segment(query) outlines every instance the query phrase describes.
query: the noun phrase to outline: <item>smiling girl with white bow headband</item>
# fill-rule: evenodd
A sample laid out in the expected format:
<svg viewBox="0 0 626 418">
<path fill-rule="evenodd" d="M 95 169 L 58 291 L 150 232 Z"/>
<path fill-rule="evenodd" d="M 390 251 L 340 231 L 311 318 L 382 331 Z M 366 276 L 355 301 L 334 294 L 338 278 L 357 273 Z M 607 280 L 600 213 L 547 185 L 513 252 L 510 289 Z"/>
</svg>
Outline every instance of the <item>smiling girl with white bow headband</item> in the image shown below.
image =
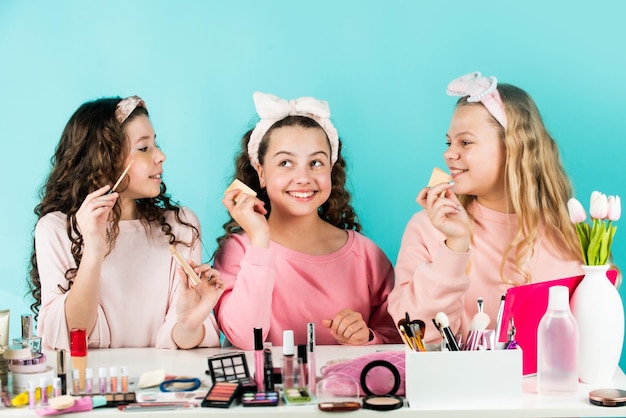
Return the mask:
<svg viewBox="0 0 626 418">
<path fill-rule="evenodd" d="M 253 327 L 262 327 L 264 340 L 281 346 L 283 330 L 293 330 L 296 344 L 306 343 L 307 322 L 315 322 L 316 338 L 318 344 L 372 344 L 400 342 L 398 334 L 387 311 L 387 296 L 393 285 L 394 275 L 390 261 L 372 241 L 358 233 L 360 227 L 346 188 L 345 162 L 341 155 L 341 145 L 337 132 L 330 119 L 330 111 L 327 102 L 308 97 L 287 101 L 272 95 L 256 92 L 253 98 L 261 120 L 242 139 L 241 150 L 236 160 L 235 177 L 250 186 L 259 197 L 236 190 L 226 192 L 223 202 L 231 216 L 216 252 L 215 265 L 225 283 L 225 292 L 215 309 L 217 320 L 226 336 L 236 347 L 253 349 Z"/>
</svg>

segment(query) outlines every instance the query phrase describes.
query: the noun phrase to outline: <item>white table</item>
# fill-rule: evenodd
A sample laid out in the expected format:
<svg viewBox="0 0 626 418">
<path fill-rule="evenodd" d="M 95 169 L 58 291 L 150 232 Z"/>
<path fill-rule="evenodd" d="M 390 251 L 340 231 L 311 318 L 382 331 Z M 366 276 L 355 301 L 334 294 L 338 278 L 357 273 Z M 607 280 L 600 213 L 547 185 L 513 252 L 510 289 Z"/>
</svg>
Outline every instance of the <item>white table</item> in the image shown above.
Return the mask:
<svg viewBox="0 0 626 418">
<path fill-rule="evenodd" d="M 409 416 L 422 418 L 439 417 L 453 418 L 504 417 L 573 417 L 626 416 L 626 407 L 602 407 L 591 405 L 588 400 L 588 393 L 596 387 L 580 383 L 578 394 L 571 396 L 541 396 L 536 393 L 536 377 L 523 378 L 523 392 L 521 405 L 506 407 L 465 409 L 461 406 L 441 405 L 435 409 L 413 409 L 406 407 L 387 413 L 399 417 Z M 169 374 L 200 377 L 209 387 L 212 380 L 204 373 L 207 368 L 207 357 L 222 352 L 237 350 L 225 348 L 183 350 L 167 350 L 151 348 L 142 349 L 112 349 L 90 350 L 87 364 L 95 370 L 102 366 L 128 366 L 131 378 L 137 377 L 143 373 L 162 368 Z M 249 416 L 275 418 L 279 416 L 333 416 L 318 410 L 315 405 L 266 407 L 255 407 L 245 408 L 240 405 L 235 405 L 228 409 L 210 408 L 194 408 L 172 411 L 156 411 L 122 412 L 114 408 L 100 408 L 87 412 L 71 415 L 78 417 L 104 417 L 128 415 L 136 418 L 153 417 L 167 417 L 173 415 Z M 404 350 L 404 345 L 362 346 L 318 346 L 316 355 L 318 369 L 329 360 L 353 358 L 379 350 Z M 34 411 L 27 408 L 11 408 L 0 410 L 0 418 L 37 416 Z M 626 376 L 619 370 L 614 378 L 613 387 L 626 389 Z M 356 412 L 351 412 L 346 416 L 379 416 L 380 412 L 361 409 Z M 275 366 L 280 364 L 280 347 L 273 348 Z M 246 352 L 251 374 L 254 370 L 252 352 Z M 47 352 L 50 365 L 54 367 L 55 355 Z"/>
</svg>

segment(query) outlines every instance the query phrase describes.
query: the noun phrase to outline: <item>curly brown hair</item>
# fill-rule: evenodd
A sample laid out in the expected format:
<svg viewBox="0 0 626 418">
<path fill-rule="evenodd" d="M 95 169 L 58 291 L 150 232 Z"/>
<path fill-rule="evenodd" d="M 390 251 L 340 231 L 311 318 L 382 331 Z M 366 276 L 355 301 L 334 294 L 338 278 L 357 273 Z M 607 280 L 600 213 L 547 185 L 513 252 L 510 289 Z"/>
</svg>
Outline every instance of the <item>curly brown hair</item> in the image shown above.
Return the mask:
<svg viewBox="0 0 626 418">
<path fill-rule="evenodd" d="M 64 129 L 51 161 L 51 172 L 39 192 L 41 202 L 33 209 L 38 220 L 50 212 L 60 211 L 67 216 L 66 225 L 67 235 L 71 242 L 71 252 L 77 267 L 67 269 L 65 276 L 68 282 L 67 288 L 59 285 L 61 292 L 69 292 L 81 261 L 83 248 L 83 238 L 77 225 L 76 214 L 87 195 L 106 184 L 113 185 L 124 168 L 124 164 L 129 152 L 128 140 L 124 132 L 125 126 L 138 115 L 149 116 L 147 108 L 137 106 L 121 125 L 116 119 L 115 112 L 117 105 L 122 99 L 117 97 L 99 99 L 82 104 L 70 118 Z M 200 235 L 196 227 L 181 219 L 180 214 L 181 209 L 166 193 L 166 184 L 161 182 L 160 193 L 157 197 L 136 200 L 138 218 L 148 229 L 158 225 L 163 233 L 169 237 L 170 244 L 180 243 L 172 232 L 171 226 L 166 222 L 165 215 L 167 211 L 173 211 L 177 222 L 192 228 L 192 243 L 183 243 L 190 246 Z M 35 300 L 30 307 L 37 319 L 41 302 L 41 285 L 34 237 L 33 247 L 30 259 L 29 284 L 30 293 Z M 119 200 L 112 209 L 107 230 L 109 252 L 113 247 L 119 232 L 118 224 L 121 216 Z M 117 190 L 123 191 L 126 181 Z"/>
<path fill-rule="evenodd" d="M 339 139 L 338 155 L 337 160 L 333 166 L 331 173 L 331 180 L 332 186 L 329 198 L 318 210 L 319 217 L 332 225 L 342 229 L 350 229 L 360 232 L 361 227 L 354 209 L 350 204 L 351 196 L 346 187 L 346 163 L 341 154 L 342 145 Z M 241 141 L 241 148 L 235 159 L 235 173 L 231 180 L 239 179 L 257 192 L 257 197 L 263 201 L 267 210 L 266 219 L 271 213 L 271 203 L 265 189 L 261 187 L 257 172 L 250 162 L 247 150 L 247 146 L 253 130 L 251 129 L 243 137 Z M 321 126 L 313 119 L 303 116 L 293 115 L 278 121 L 268 130 L 261 141 L 258 153 L 261 166 L 268 148 L 272 131 L 284 126 L 301 127 L 311 129 L 320 129 L 325 133 Z M 213 258 L 221 249 L 228 238 L 233 234 L 238 232 L 242 229 L 231 216 L 228 221 L 223 224 L 225 234 L 217 238 L 218 247 L 213 254 Z"/>
</svg>

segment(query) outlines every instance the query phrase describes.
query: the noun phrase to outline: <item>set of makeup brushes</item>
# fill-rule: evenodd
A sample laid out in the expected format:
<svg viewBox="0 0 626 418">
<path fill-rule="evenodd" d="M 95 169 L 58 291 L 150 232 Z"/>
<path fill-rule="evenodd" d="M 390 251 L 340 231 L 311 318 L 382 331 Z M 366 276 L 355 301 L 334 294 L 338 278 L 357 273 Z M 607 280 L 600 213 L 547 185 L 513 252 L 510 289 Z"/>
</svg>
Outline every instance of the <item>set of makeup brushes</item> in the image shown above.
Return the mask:
<svg viewBox="0 0 626 418">
<path fill-rule="evenodd" d="M 424 321 L 418 319 L 416 320 L 411 320 L 407 311 L 405 317 L 398 322 L 398 327 L 403 339 L 412 351 L 427 351 L 423 342 L 426 327 Z"/>
<path fill-rule="evenodd" d="M 487 329 L 491 320 L 488 314 L 483 311 L 483 300 L 480 296 L 477 300 L 478 312 L 473 316 L 465 343 L 461 343 L 461 336 L 455 337 L 449 325 L 448 316 L 443 312 L 439 312 L 432 320 L 435 327 L 440 333 L 442 338 L 442 350 L 455 351 L 489 350 L 499 348 L 512 349 L 517 347 L 515 340 L 515 328 L 512 317 L 509 322 L 507 343 L 498 348 L 498 337 L 502 319 L 503 295 L 498 315 L 495 331 Z M 407 311 L 405 317 L 398 321 L 398 329 L 406 345 L 413 351 L 427 351 L 424 343 L 425 325 L 424 321 L 417 319 L 411 320 Z"/>
</svg>

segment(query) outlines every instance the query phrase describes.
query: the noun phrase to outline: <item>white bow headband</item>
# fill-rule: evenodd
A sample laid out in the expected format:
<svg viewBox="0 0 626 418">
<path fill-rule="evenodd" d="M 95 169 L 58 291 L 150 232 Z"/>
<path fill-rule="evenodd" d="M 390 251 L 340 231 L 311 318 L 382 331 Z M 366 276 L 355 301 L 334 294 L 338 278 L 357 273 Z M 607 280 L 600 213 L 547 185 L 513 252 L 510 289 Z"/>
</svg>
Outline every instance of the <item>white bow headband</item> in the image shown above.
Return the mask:
<svg viewBox="0 0 626 418">
<path fill-rule="evenodd" d="M 496 77 L 483 77 L 480 72 L 472 72 L 456 79 L 449 83 L 447 90 L 447 95 L 461 97 L 468 96 L 467 102 L 476 102 L 480 101 L 490 113 L 506 130 L 507 126 L 507 118 L 501 98 L 497 88 L 497 81 Z"/>
<path fill-rule="evenodd" d="M 253 98 L 257 112 L 261 119 L 256 125 L 252 132 L 247 148 L 249 158 L 252 165 L 255 166 L 259 162 L 258 157 L 259 146 L 264 136 L 274 123 L 287 117 L 293 115 L 304 116 L 313 119 L 322 127 L 328 138 L 331 150 L 331 161 L 334 165 L 338 157 L 339 140 L 337 131 L 330 120 L 330 110 L 327 102 L 316 99 L 312 97 L 303 97 L 289 101 L 270 94 L 259 92 L 254 92 Z"/>
</svg>

